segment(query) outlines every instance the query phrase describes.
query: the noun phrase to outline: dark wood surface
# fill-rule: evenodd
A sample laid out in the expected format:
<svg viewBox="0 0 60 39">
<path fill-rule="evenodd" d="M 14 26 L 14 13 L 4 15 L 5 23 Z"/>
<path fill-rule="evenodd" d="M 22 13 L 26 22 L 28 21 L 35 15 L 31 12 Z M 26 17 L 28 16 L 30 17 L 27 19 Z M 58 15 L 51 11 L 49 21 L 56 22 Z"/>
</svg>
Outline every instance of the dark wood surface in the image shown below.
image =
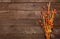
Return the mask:
<svg viewBox="0 0 60 39">
<path fill-rule="evenodd" d="M 41 14 L 40 15 L 42 7 L 44 7 L 44 5 L 47 9 L 47 2 L 48 4 L 49 0 L 0 0 L 0 39 L 45 39 L 43 28 L 39 25 L 38 20 L 40 17 L 39 17 Z M 51 7 L 52 9 L 56 8 L 57 9 L 57 13 L 55 17 L 54 24 L 53 33 L 52 31 L 51 38 L 54 39 L 60 39 L 60 1 L 58 0 L 52 0 Z M 46 10 L 45 9 L 45 11 L 46 11 Z"/>
</svg>

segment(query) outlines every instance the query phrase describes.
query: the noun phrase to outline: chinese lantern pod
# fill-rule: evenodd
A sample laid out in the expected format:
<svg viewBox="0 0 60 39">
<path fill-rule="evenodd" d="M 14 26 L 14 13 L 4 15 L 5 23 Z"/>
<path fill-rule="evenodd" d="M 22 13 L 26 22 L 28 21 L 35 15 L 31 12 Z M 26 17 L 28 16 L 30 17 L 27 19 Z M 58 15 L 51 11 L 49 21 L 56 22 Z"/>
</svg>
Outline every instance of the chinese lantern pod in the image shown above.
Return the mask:
<svg viewBox="0 0 60 39">
<path fill-rule="evenodd" d="M 46 14 L 45 16 L 47 17 L 49 15 Z"/>
<path fill-rule="evenodd" d="M 48 21 L 48 24 L 50 24 L 52 23 Z"/>
<path fill-rule="evenodd" d="M 51 25 L 52 23 L 49 19 L 48 23 Z"/>
<path fill-rule="evenodd" d="M 45 19 L 48 20 L 48 18 Z"/>
<path fill-rule="evenodd" d="M 56 14 L 56 9 L 53 9 L 52 12 L 54 14 Z"/>
<path fill-rule="evenodd" d="M 48 22 L 48 18 L 46 18 L 46 22 Z"/>
</svg>

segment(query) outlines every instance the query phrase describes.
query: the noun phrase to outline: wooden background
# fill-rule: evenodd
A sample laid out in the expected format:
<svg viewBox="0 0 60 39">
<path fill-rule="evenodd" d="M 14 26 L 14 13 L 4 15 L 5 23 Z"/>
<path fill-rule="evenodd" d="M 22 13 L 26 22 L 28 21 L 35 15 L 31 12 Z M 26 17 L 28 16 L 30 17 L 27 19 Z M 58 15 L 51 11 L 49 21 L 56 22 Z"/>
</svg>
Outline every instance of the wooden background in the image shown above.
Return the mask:
<svg viewBox="0 0 60 39">
<path fill-rule="evenodd" d="M 50 1 L 48 0 L 0 0 L 0 39 L 45 39 L 44 32 L 42 28 L 41 29 L 41 25 L 40 27 L 37 19 L 39 19 L 39 18 L 41 11 L 41 10 L 43 6 L 47 6 L 47 3 Z M 60 1 L 58 0 L 51 0 L 51 5 L 52 9 L 55 8 L 57 9 L 57 13 L 55 17 L 56 17 L 54 21 L 54 28 L 52 33 L 51 36 L 52 39 L 60 39 Z"/>
</svg>

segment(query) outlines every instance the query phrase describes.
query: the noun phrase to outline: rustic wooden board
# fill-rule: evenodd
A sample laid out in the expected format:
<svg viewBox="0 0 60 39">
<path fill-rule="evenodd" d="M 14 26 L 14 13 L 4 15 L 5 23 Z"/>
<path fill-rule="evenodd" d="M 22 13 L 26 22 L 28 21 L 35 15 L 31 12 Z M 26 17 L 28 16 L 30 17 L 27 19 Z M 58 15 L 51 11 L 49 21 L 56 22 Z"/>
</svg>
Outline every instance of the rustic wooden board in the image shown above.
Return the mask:
<svg viewBox="0 0 60 39">
<path fill-rule="evenodd" d="M 40 19 L 41 13 L 40 15 L 42 7 L 44 7 L 48 4 L 46 3 L 50 0 L 0 0 L 0 39 L 44 39 L 44 34 L 43 29 L 39 26 L 38 19 L 39 17 Z M 59 7 L 60 3 L 59 4 L 60 1 L 57 1 L 56 3 L 52 3 L 52 5 L 51 5 L 53 10 L 53 8 L 56 8 L 57 9 L 57 13 L 54 24 L 55 24 L 54 27 L 54 28 L 58 28 L 53 30 L 55 31 L 52 33 L 56 36 L 54 37 L 55 36 L 51 36 L 55 38 L 53 39 L 57 38 L 55 39 L 59 38 L 58 35 L 60 36 L 59 33 L 60 33 L 59 29 L 60 31 L 60 26 L 59 28 L 60 24 L 60 20 L 59 22 L 60 18 L 60 11 L 59 13 L 60 9 L 60 5 Z M 55 0 L 52 0 L 52 2 L 54 1 L 55 2 Z M 44 10 L 46 10 L 45 8 Z M 46 8 L 47 8 L 47 7 L 46 6 Z M 28 35 L 27 36 L 27 34 L 28 34 Z"/>
<path fill-rule="evenodd" d="M 41 15 L 41 11 L 26 11 L 14 10 L 1 10 L 0 13 L 0 19 L 18 19 L 16 20 L 21 19 L 38 19 L 42 17 L 40 17 Z M 57 18 L 59 20 L 60 16 L 59 18 L 60 13 L 57 13 L 60 12 L 60 11 L 58 11 L 57 12 L 56 16 L 55 16 L 57 21 Z M 46 12 L 45 10 L 44 14 Z"/>
<path fill-rule="evenodd" d="M 35 33 L 42 34 L 43 34 L 43 32 L 41 28 L 42 27 L 34 26 L 19 26 L 15 25 L 3 24 L 4 25 L 0 25 L 0 33 L 21 33 L 30 34 L 34 33 L 37 34 Z"/>
<path fill-rule="evenodd" d="M 7 22 L 6 25 L 8 22 L 7 20 L 14 21 L 14 20 L 17 21 L 18 23 L 17 23 L 19 25 L 20 24 L 21 26 L 24 26 L 24 25 L 33 25 L 34 26 L 36 22 L 40 18 L 41 15 L 41 11 L 19 11 L 19 10 L 8 10 L 8 11 L 0 11 L 0 20 L 3 20 L 3 21 L 6 20 L 5 22 L 0 21 L 0 24 L 2 22 L 3 25 L 4 23 Z M 60 19 L 59 19 L 60 17 L 59 16 L 60 16 L 60 13 L 57 13 L 56 18 L 55 18 L 55 24 L 58 25 L 60 23 L 59 21 Z M 29 21 L 28 19 L 30 19 Z M 12 22 L 11 23 L 12 24 Z M 23 23 L 21 24 L 21 23 Z M 25 24 L 23 25 L 23 24 Z M 31 20 L 32 19 L 32 20 Z M 26 21 L 27 21 L 27 22 Z M 10 23 L 10 22 L 9 22 Z M 26 23 L 25 23 L 26 22 Z"/>
<path fill-rule="evenodd" d="M 0 0 L 0 2 L 49 2 L 49 0 L 4 0 Z M 57 0 L 50 0 L 52 2 L 60 2 L 59 0 L 55 1 Z"/>
<path fill-rule="evenodd" d="M 16 10 L 12 10 L 8 13 L 10 13 L 14 14 L 14 18 L 19 19 L 39 19 L 41 14 L 41 11 L 22 11 Z"/>
<path fill-rule="evenodd" d="M 35 33 L 40 33 L 38 34 L 44 33 L 41 31 L 44 31 L 40 28 L 42 27 L 38 25 L 40 24 L 35 24 L 38 23 L 36 20 L 28 19 L 22 19 L 20 20 L 0 20 L 0 30 L 1 32 L 0 33 L 3 33 L 1 34 L 6 33 L 23 33 L 30 34 L 34 32 Z M 55 28 L 58 27 L 59 29 L 59 25 L 55 24 L 54 27 Z M 55 27 L 55 26 L 56 26 L 57 27 Z M 33 30 L 33 31 L 32 32 L 32 30 Z"/>
<path fill-rule="evenodd" d="M 35 38 L 39 39 L 42 38 L 40 39 L 45 39 L 44 36 L 44 34 L 40 35 L 42 34 L 28 34 L 16 33 L 8 33 L 6 34 L 2 34 L 0 35 L 0 39 L 3 39 L 1 38 L 6 39 L 37 39 Z"/>
<path fill-rule="evenodd" d="M 40 18 L 38 17 L 42 14 L 41 13 L 40 11 L 24 11 L 12 10 L 4 10 L 0 11 L 0 19 L 26 19 L 24 18 L 29 19 L 35 19 Z"/>
<path fill-rule="evenodd" d="M 21 10 L 22 11 L 23 10 L 28 11 L 29 10 L 31 11 L 34 10 L 32 11 L 36 10 L 34 11 L 39 10 L 40 11 L 44 6 L 46 8 L 45 11 L 47 8 L 47 3 L 45 2 L 41 2 L 43 3 L 0 3 L 0 10 Z M 57 5 L 60 5 L 60 3 L 58 2 L 56 3 L 52 3 L 51 6 L 52 9 L 55 8 L 58 10 L 60 10 L 60 6 Z"/>
<path fill-rule="evenodd" d="M 0 10 L 8 10 L 8 3 L 0 3 Z"/>
<path fill-rule="evenodd" d="M 0 0 L 0 2 L 11 2 L 11 0 Z"/>
<path fill-rule="evenodd" d="M 39 4 L 33 3 L 20 3 L 18 4 L 9 4 L 9 9 L 14 10 L 40 10 L 41 6 L 42 6 L 44 5 L 37 3 Z M 45 6 L 45 3 L 44 4 Z"/>
<path fill-rule="evenodd" d="M 11 3 L 8 5 L 8 6 L 10 10 L 27 10 L 25 11 L 30 10 L 30 11 L 35 10 L 35 11 L 38 10 L 42 10 L 42 8 L 45 8 L 46 11 L 47 7 L 47 3 L 13 3 L 15 4 Z M 58 6 L 60 3 L 52 3 L 51 6 L 52 9 L 55 8 L 58 10 L 60 10 L 60 6 Z"/>
<path fill-rule="evenodd" d="M 0 13 L 0 20 L 7 19 L 14 19 L 15 17 L 14 13 L 12 12 L 11 14 L 10 10 L 1 10 Z"/>
<path fill-rule="evenodd" d="M 49 0 L 16 0 L 12 0 L 12 2 L 49 2 Z M 52 2 L 56 2 L 56 0 L 50 0 Z M 58 0 L 58 2 L 59 2 L 59 1 Z"/>
</svg>

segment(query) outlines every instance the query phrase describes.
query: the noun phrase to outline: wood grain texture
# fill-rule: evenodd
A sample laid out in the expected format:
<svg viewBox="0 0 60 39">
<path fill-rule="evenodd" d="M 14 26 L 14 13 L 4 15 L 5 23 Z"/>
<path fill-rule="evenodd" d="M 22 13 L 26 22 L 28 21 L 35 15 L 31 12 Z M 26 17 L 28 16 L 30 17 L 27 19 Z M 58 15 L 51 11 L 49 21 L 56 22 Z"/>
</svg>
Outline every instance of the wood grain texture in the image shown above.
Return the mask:
<svg viewBox="0 0 60 39">
<path fill-rule="evenodd" d="M 41 11 L 26 11 L 14 10 L 1 10 L 0 13 L 0 19 L 37 19 L 42 18 L 39 16 L 43 16 L 41 14 Z M 59 15 L 60 17 L 60 12 L 59 14 L 60 11 L 57 11 L 57 15 L 56 13 L 55 18 L 56 16 L 55 21 L 58 20 L 60 20 L 59 17 L 60 19 Z M 45 12 L 46 12 L 46 11 L 45 10 Z"/>
<path fill-rule="evenodd" d="M 11 0 L 0 0 L 0 2 L 11 2 Z"/>
<path fill-rule="evenodd" d="M 38 20 L 40 17 L 42 15 L 40 13 L 41 13 L 41 10 L 43 7 L 45 8 L 46 7 L 47 8 L 46 6 L 47 6 L 47 4 L 49 0 L 0 0 L 0 39 L 46 39 L 44 38 L 44 31 L 43 31 L 43 28 L 41 28 L 41 26 L 39 25 Z M 56 0 L 52 0 L 51 8 L 53 9 L 53 8 L 56 8 L 57 9 L 57 14 L 56 14 L 56 17 L 54 21 L 54 30 L 53 30 L 53 35 L 52 35 L 53 39 L 59 39 L 59 37 L 60 36 L 59 33 L 60 33 L 59 29 L 60 30 L 60 21 L 59 20 L 60 20 L 60 4 L 59 1 L 57 0 L 57 2 L 55 2 Z M 47 9 L 44 9 L 46 11 Z M 54 2 L 54 3 L 53 3 Z"/>
<path fill-rule="evenodd" d="M 0 0 L 0 2 L 49 2 L 49 0 L 4 0 Z M 60 2 L 59 0 L 50 0 L 52 2 Z"/>
<path fill-rule="evenodd" d="M 47 2 L 43 2 L 39 3 L 0 3 L 0 10 L 19 10 L 23 11 L 21 10 L 30 11 L 28 10 L 33 11 L 35 11 L 33 10 L 38 11 L 39 11 L 43 8 L 45 8 L 46 11 L 47 7 Z M 57 5 L 60 5 L 60 3 L 58 2 L 55 3 L 51 3 L 51 7 L 52 9 L 55 8 L 58 10 L 60 10 L 60 6 Z"/>
<path fill-rule="evenodd" d="M 0 20 L 3 19 L 1 20 L 6 19 L 13 19 L 14 17 L 14 13 L 12 13 L 8 10 L 1 10 L 0 13 Z"/>
<path fill-rule="evenodd" d="M 17 25 L 18 26 L 36 26 L 34 25 L 39 26 L 38 21 L 38 19 L 41 19 L 40 15 L 41 17 L 41 11 L 23 11 L 13 10 L 9 10 L 7 11 L 0 11 L 0 21 L 2 22 L 0 22 L 2 25 L 5 24 L 9 24 L 11 20 L 11 24 L 14 24 L 14 21 Z M 59 27 L 60 21 L 59 22 L 60 18 L 59 20 L 60 16 L 59 18 L 60 14 L 59 16 L 60 13 L 56 13 L 58 14 L 54 17 L 56 17 L 54 22 L 55 26 Z M 29 19 L 30 19 L 30 20 L 29 21 Z M 6 21 L 5 22 L 5 20 L 6 20 Z M 4 21 L 4 22 L 3 23 L 3 21 Z M 16 23 L 16 21 L 17 21 L 17 22 Z M 36 25 L 36 23 L 37 23 L 37 24 Z"/>
<path fill-rule="evenodd" d="M 41 11 L 24 11 L 12 10 L 5 10 L 7 11 L 2 10 L 1 12 L 0 10 L 0 19 L 38 19 L 41 14 Z"/>
<path fill-rule="evenodd" d="M 16 0 L 12 0 L 12 2 L 49 2 L 49 0 Z M 56 2 L 56 0 L 50 0 L 52 2 Z"/>
<path fill-rule="evenodd" d="M 20 33 L 21 35 L 21 33 L 26 34 L 33 34 L 31 33 L 39 34 L 43 34 L 43 31 L 41 27 L 37 26 L 33 23 L 37 22 L 33 20 L 28 19 L 30 20 L 25 19 L 27 20 L 19 20 L 21 21 L 15 20 L 0 20 L 0 32 L 1 34 L 14 33 L 18 33 L 16 34 Z M 31 24 L 32 24 L 32 25 L 31 26 Z"/>
<path fill-rule="evenodd" d="M 40 3 L 16 3 L 12 4 L 12 3 L 8 5 L 9 9 L 12 10 L 27 10 L 25 11 L 30 10 L 32 11 L 33 10 L 37 11 L 38 9 L 39 11 L 43 9 L 41 8 L 45 8 L 46 11 L 47 9 L 47 3 L 42 3 L 44 2 Z M 51 7 L 52 9 L 57 8 L 55 9 L 60 10 L 60 6 L 58 6 L 60 3 L 56 2 L 58 3 L 51 3 Z"/>
<path fill-rule="evenodd" d="M 8 10 L 8 4 L 6 3 L 0 3 L 0 10 Z"/>
</svg>

